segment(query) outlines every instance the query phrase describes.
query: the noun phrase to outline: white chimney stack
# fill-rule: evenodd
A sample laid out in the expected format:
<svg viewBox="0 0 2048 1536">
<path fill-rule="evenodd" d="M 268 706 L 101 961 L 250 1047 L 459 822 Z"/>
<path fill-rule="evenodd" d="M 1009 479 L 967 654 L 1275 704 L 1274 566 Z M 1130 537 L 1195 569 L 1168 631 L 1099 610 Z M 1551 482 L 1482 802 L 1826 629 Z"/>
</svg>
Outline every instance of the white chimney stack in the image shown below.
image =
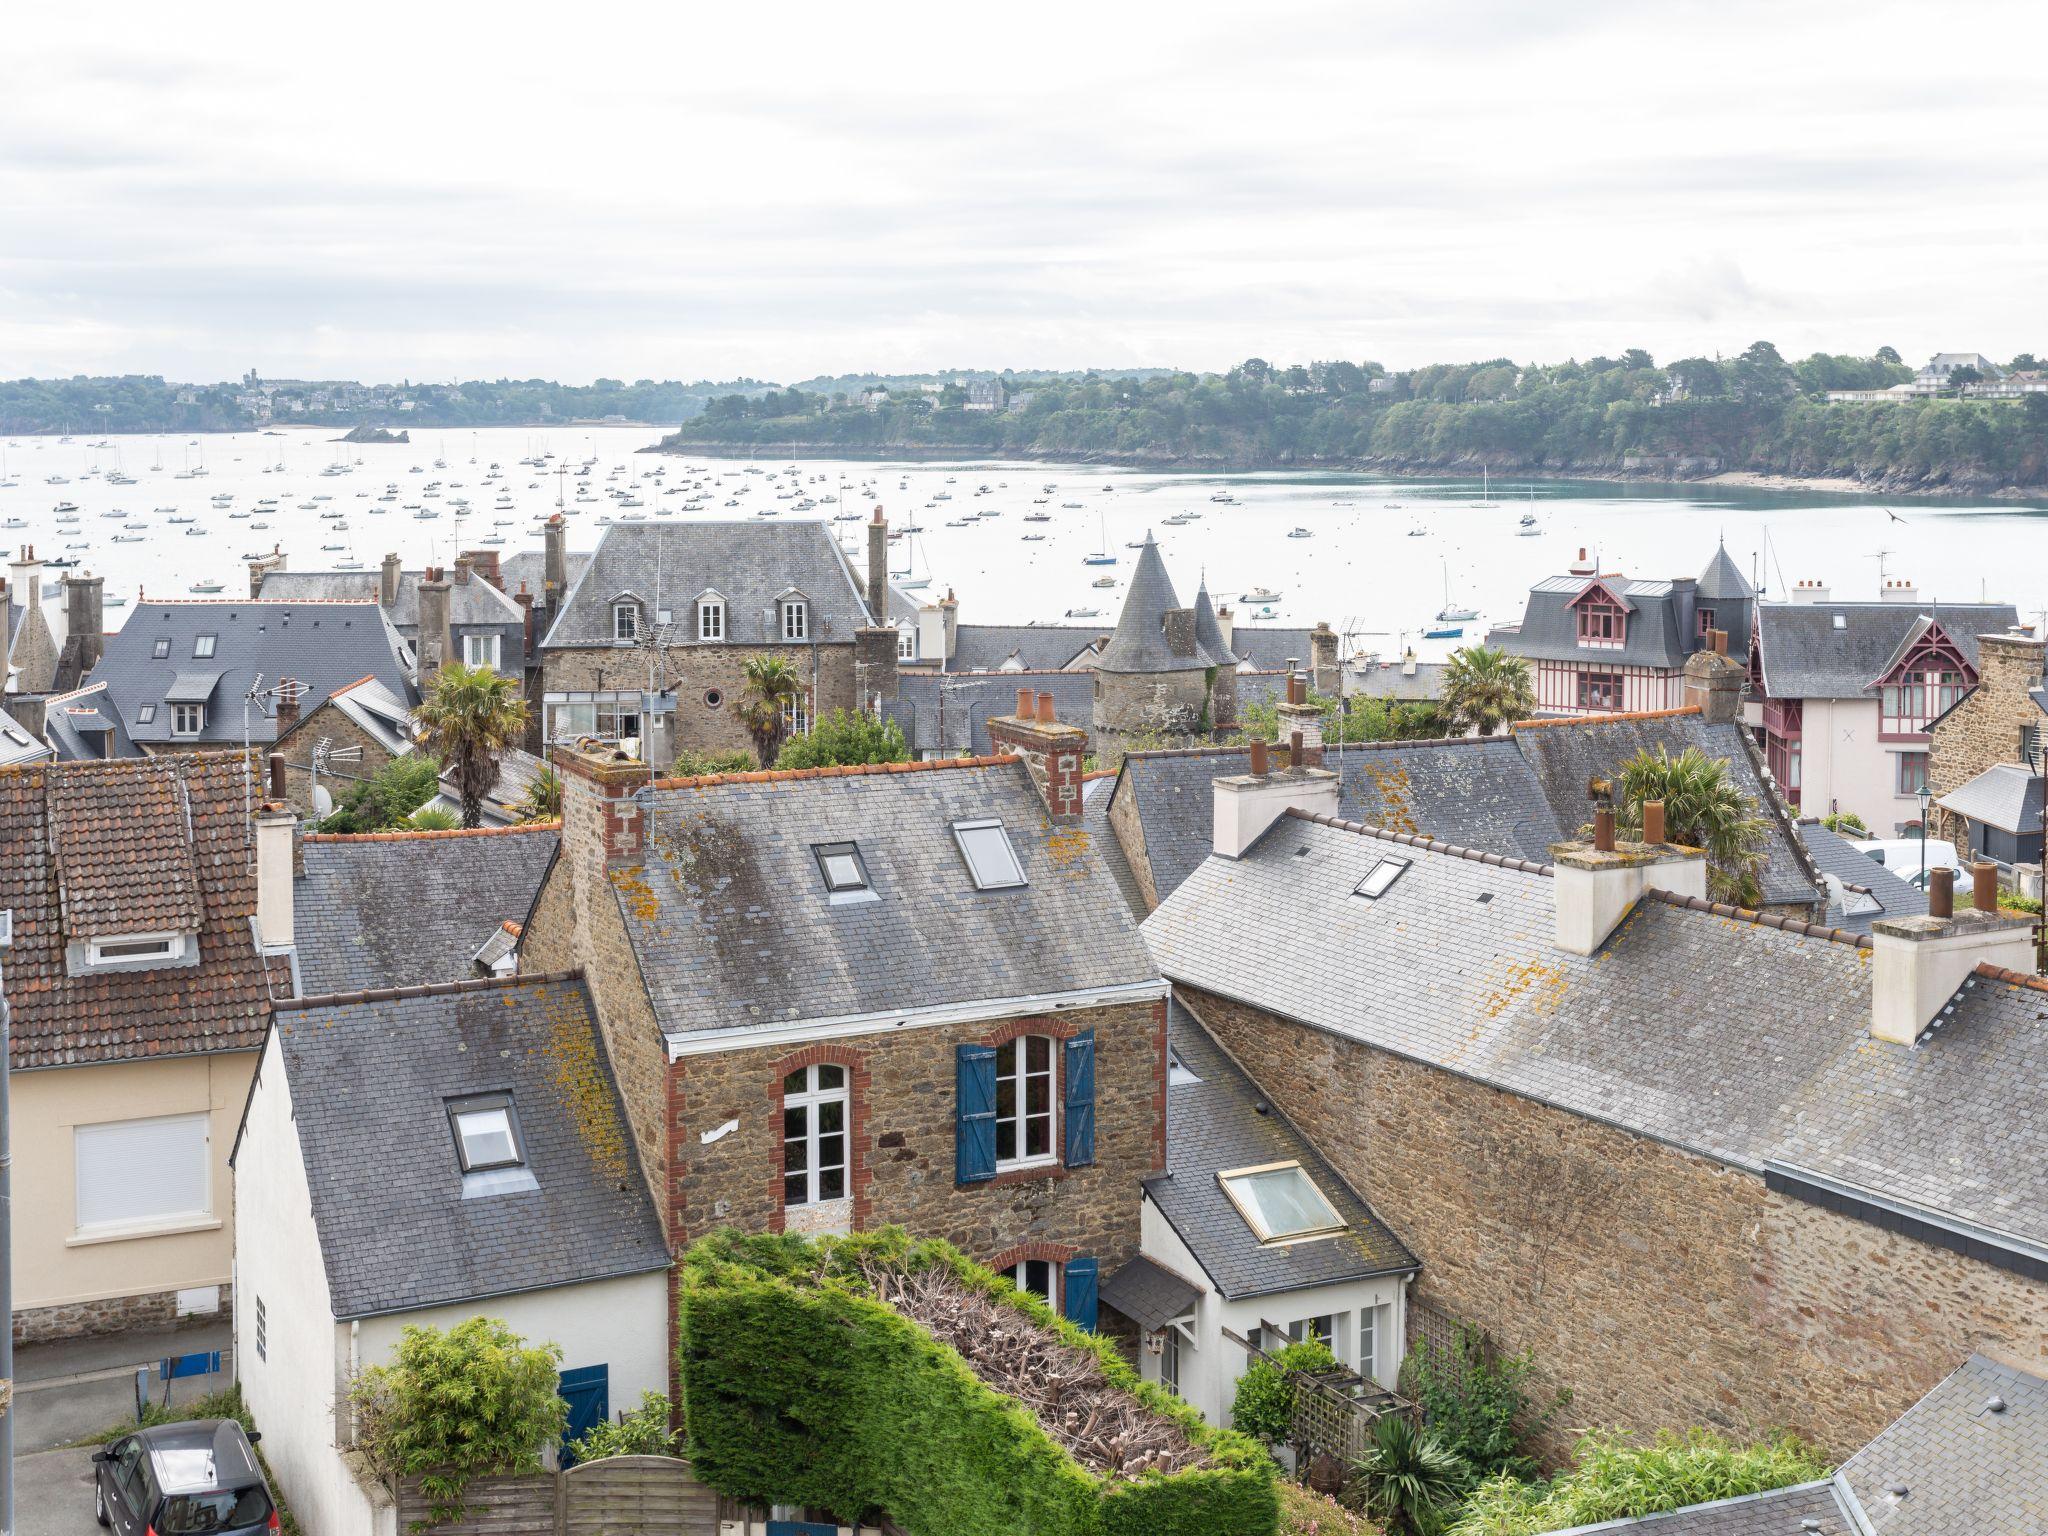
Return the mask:
<svg viewBox="0 0 2048 1536">
<path fill-rule="evenodd" d="M 279 753 L 268 757 L 270 794 L 256 812 L 257 896 L 257 924 L 259 943 L 266 949 L 288 948 L 295 942 L 294 846 L 296 818 L 286 801 L 285 758 Z"/>
<path fill-rule="evenodd" d="M 1230 860 L 1242 857 L 1273 823 L 1290 810 L 1334 818 L 1339 808 L 1339 775 L 1316 767 L 1271 765 L 1268 744 L 1257 740 L 1251 747 L 1251 772 L 1213 780 L 1213 852 Z"/>
<path fill-rule="evenodd" d="M 1795 584 L 1790 600 L 1796 605 L 1822 605 L 1831 601 L 1831 589 L 1819 581 L 1807 581 L 1803 580 Z"/>
<path fill-rule="evenodd" d="M 1706 899 L 1706 864 L 1702 850 L 1663 842 L 1664 814 L 1661 802 L 1645 806 L 1645 842 L 1623 842 L 1616 840 L 1613 810 L 1604 803 L 1596 808 L 1593 840 L 1552 845 L 1556 944 L 1568 952 L 1588 957 L 1596 952 L 1646 891 L 1660 890 L 1684 897 Z"/>
<path fill-rule="evenodd" d="M 1884 582 L 1881 592 L 1881 600 L 1887 603 L 1914 604 L 1920 601 L 1916 583 L 1905 580 L 1888 580 Z"/>
<path fill-rule="evenodd" d="M 1882 919 L 1873 924 L 1872 1036 L 1880 1040 L 1912 1047 L 1980 963 L 1985 963 L 2026 974 L 2034 973 L 2034 949 L 2031 921 L 2024 917 L 2005 917 L 1996 910 L 1996 872 L 1988 863 L 1976 869 L 1976 905 L 1955 913 L 1948 881 L 1940 878 L 1930 890 L 1929 915 Z"/>
</svg>

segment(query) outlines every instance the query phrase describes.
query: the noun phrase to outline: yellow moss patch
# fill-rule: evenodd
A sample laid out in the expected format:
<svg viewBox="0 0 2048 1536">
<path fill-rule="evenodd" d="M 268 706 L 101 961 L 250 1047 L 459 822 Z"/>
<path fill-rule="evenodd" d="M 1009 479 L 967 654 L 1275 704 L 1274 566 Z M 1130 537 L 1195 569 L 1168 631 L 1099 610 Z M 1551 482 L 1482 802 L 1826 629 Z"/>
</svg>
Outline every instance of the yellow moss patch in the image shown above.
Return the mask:
<svg viewBox="0 0 2048 1536">
<path fill-rule="evenodd" d="M 630 1173 L 626 1136 L 588 1018 L 570 993 L 556 993 L 548 998 L 548 1025 L 540 1048 L 548 1060 L 551 1080 L 574 1119 L 579 1134 L 599 1169 L 615 1183 L 625 1183 Z"/>
</svg>

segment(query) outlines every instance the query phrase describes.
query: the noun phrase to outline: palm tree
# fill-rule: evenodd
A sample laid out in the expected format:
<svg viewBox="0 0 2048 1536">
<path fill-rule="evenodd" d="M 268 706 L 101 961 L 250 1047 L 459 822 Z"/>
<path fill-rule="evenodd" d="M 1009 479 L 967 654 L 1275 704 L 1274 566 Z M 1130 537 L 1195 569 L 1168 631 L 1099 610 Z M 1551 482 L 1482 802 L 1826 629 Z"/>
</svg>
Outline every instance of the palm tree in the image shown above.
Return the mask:
<svg viewBox="0 0 2048 1536">
<path fill-rule="evenodd" d="M 522 736 L 528 714 L 517 679 L 500 674 L 489 667 L 448 664 L 432 679 L 415 717 L 421 746 L 456 774 L 464 828 L 480 826 L 483 799 L 499 777 L 498 755 Z"/>
<path fill-rule="evenodd" d="M 1374 1424 L 1372 1447 L 1353 1463 L 1354 1478 L 1346 1499 L 1381 1521 L 1390 1533 L 1419 1536 L 1437 1529 L 1443 1507 L 1458 1497 L 1470 1482 L 1470 1469 L 1448 1444 L 1405 1414 L 1388 1413 Z"/>
<path fill-rule="evenodd" d="M 1667 840 L 1702 849 L 1707 859 L 1709 892 L 1715 899 L 1747 907 L 1757 906 L 1762 898 L 1759 878 L 1769 826 L 1754 800 L 1743 794 L 1729 778 L 1727 761 L 1709 756 L 1696 747 L 1686 747 L 1674 758 L 1661 743 L 1653 752 L 1646 747 L 1620 766 L 1617 784 L 1617 826 L 1625 836 L 1640 836 L 1643 803 L 1658 799 L 1664 802 Z"/>
<path fill-rule="evenodd" d="M 1497 733 L 1503 726 L 1534 713 L 1535 699 L 1528 660 L 1495 647 L 1479 645 L 1458 649 L 1450 657 L 1444 680 L 1441 703 L 1455 725 L 1487 737 Z"/>
<path fill-rule="evenodd" d="M 753 740 L 757 760 L 762 770 L 773 767 L 789 730 L 784 712 L 789 702 L 802 692 L 801 676 L 790 663 L 781 657 L 753 656 L 743 665 L 746 693 L 738 707 L 738 715 Z"/>
<path fill-rule="evenodd" d="M 549 764 L 543 762 L 536 770 L 518 810 L 522 822 L 535 822 L 560 820 L 562 812 L 563 786 L 560 774 Z"/>
</svg>

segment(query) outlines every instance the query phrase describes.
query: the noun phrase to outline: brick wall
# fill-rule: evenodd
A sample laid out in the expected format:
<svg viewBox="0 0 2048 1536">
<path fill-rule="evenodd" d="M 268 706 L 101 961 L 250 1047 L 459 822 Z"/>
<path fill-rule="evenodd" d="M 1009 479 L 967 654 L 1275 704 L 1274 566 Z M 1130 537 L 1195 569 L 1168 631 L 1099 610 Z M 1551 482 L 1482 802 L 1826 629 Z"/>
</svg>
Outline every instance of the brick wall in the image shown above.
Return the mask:
<svg viewBox="0 0 2048 1536">
<path fill-rule="evenodd" d="M 314 747 L 324 737 L 333 751 L 353 747 L 361 749 L 358 759 L 331 763 L 320 773 L 320 782 L 337 804 L 343 800 L 354 783 L 373 777 L 392 757 L 386 748 L 333 703 L 324 701 L 269 751 L 282 754 L 287 760 L 287 799 L 295 813 L 303 817 L 313 815 L 311 759 Z"/>
<path fill-rule="evenodd" d="M 815 719 L 838 709 L 856 709 L 854 645 L 851 638 L 843 642 L 765 647 L 749 646 L 685 645 L 663 649 L 655 669 L 658 683 L 673 684 L 677 698 L 676 726 L 671 745 L 674 750 L 706 752 L 751 751 L 753 744 L 736 710 L 745 688 L 744 664 L 755 655 L 772 655 L 787 660 L 813 690 Z M 542 692 L 639 691 L 647 686 L 647 652 L 631 647 L 543 650 Z M 705 695 L 715 689 L 723 702 L 713 707 Z"/>
<path fill-rule="evenodd" d="M 1928 782 L 1936 800 L 1960 787 L 1997 763 L 2018 761 L 2021 725 L 2048 726 L 2048 721 L 2029 696 L 2029 690 L 2042 684 L 2044 642 L 2035 639 L 2004 635 L 1979 637 L 1980 671 L 1978 687 L 1930 731 Z M 1955 842 L 1960 852 L 1967 850 L 1964 819 L 1937 807 L 1933 809 L 1934 837 Z"/>
<path fill-rule="evenodd" d="M 1050 1256 L 1050 1246 L 1099 1258 L 1104 1279 L 1138 1249 L 1140 1180 L 1164 1168 L 1165 1016 L 1164 1003 L 1142 1003 L 995 1022 L 914 1028 L 799 1046 L 780 1045 L 686 1057 L 674 1064 L 670 1086 L 669 1211 L 671 1244 L 679 1247 L 720 1224 L 755 1230 L 783 1230 L 782 1086 L 785 1073 L 826 1060 L 849 1068 L 849 1188 L 856 1227 L 901 1224 L 917 1235 L 945 1238 L 979 1261 L 1009 1264 L 1028 1256 Z M 992 1181 L 959 1187 L 955 1182 L 955 1046 L 975 1042 L 995 1044 L 1028 1032 L 1064 1037 L 1084 1028 L 1096 1031 L 1096 1163 L 1086 1168 L 1051 1167 L 998 1174 Z M 730 1121 L 737 1126 L 708 1144 L 702 1138 Z"/>
<path fill-rule="evenodd" d="M 1841 1457 L 1863 1444 L 1976 1349 L 2048 1368 L 2048 1286 L 1772 1193 L 1754 1175 L 1217 997 L 1184 989 L 1182 995 L 1235 1058 L 1369 1201 L 1422 1262 L 1418 1298 L 1484 1327 L 1505 1351 L 1533 1350 L 1540 1384 L 1574 1391 L 1564 1422 L 1653 1428 L 1701 1423 L 1743 1434 L 1787 1426 Z M 1303 1085 L 1343 1084 L 1343 1092 L 1303 1093 Z"/>
</svg>

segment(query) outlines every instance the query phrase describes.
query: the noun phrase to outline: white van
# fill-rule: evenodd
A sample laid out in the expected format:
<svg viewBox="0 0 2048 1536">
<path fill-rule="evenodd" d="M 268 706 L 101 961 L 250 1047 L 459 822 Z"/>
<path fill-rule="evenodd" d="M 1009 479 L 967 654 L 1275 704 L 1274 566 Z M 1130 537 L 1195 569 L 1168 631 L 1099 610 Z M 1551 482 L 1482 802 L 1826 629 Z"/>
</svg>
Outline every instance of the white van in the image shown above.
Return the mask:
<svg viewBox="0 0 2048 1536">
<path fill-rule="evenodd" d="M 1963 865 L 1952 842 L 1940 840 L 1923 840 L 1909 839 L 1858 841 L 1851 844 L 1902 879 L 1916 885 L 1924 885 L 1923 870 L 1945 867 L 1956 871 L 1962 884 Z"/>
</svg>

